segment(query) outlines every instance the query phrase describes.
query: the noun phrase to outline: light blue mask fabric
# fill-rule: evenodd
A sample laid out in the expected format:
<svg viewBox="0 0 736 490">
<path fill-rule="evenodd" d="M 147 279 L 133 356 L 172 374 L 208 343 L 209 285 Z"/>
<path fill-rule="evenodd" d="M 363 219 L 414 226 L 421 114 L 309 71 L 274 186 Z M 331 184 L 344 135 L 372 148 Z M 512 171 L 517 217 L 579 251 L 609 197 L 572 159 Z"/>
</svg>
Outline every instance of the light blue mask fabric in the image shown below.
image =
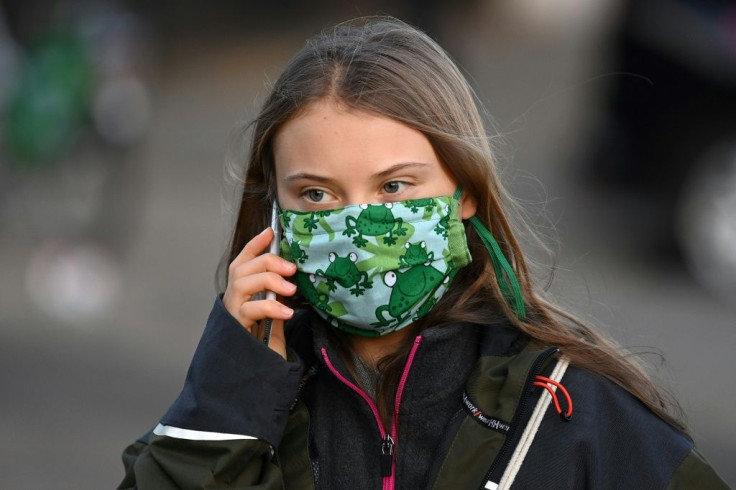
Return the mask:
<svg viewBox="0 0 736 490">
<path fill-rule="evenodd" d="M 357 205 L 313 212 L 282 210 L 280 216 L 283 233 L 281 248 L 282 256 L 297 266 L 295 282 L 299 291 L 323 318 L 339 329 L 364 336 L 380 336 L 400 330 L 428 313 L 445 292 L 457 271 L 471 261 L 464 227 L 458 216 L 459 203 L 455 195 L 389 203 Z"/>
</svg>

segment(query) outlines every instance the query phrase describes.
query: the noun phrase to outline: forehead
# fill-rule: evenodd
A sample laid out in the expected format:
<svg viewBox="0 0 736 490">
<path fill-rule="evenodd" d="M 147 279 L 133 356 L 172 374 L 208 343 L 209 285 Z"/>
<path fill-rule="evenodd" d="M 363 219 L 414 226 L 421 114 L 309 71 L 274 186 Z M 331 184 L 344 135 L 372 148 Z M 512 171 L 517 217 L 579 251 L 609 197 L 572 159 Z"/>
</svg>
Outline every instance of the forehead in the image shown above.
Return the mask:
<svg viewBox="0 0 736 490">
<path fill-rule="evenodd" d="M 331 100 L 320 100 L 309 105 L 301 114 L 285 123 L 276 135 L 273 146 L 277 177 L 282 177 L 284 173 L 321 170 L 329 173 L 345 167 L 354 169 L 368 167 L 376 171 L 399 162 L 415 162 L 440 163 L 430 142 L 425 135 L 405 124 L 388 117 L 365 111 L 348 108 Z"/>
</svg>

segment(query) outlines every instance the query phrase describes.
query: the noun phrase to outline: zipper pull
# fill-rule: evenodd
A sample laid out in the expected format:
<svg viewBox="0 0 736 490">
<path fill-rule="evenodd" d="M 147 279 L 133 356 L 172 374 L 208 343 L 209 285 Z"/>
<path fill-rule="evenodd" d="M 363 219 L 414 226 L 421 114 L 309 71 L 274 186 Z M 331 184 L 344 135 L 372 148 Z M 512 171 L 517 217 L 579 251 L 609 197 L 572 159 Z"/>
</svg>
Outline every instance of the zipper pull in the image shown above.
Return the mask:
<svg viewBox="0 0 736 490">
<path fill-rule="evenodd" d="M 385 434 L 387 435 L 382 439 L 381 444 L 381 456 L 380 461 L 381 473 L 383 477 L 387 477 L 391 476 L 392 472 L 393 459 L 394 449 L 395 444 L 393 440 L 389 434 Z"/>
</svg>

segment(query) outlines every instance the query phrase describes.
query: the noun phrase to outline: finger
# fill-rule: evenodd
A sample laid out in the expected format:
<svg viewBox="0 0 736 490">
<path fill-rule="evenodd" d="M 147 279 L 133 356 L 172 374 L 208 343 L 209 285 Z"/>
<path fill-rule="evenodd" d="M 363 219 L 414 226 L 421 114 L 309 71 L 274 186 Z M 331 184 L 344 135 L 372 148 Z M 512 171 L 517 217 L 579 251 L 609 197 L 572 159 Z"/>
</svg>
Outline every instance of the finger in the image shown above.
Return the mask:
<svg viewBox="0 0 736 490">
<path fill-rule="evenodd" d="M 285 359 L 287 358 L 286 349 L 286 345 L 284 331 L 284 320 L 274 320 L 272 323 L 271 337 L 268 346 L 273 350 L 281 355 Z"/>
<path fill-rule="evenodd" d="M 272 272 L 282 276 L 291 276 L 298 270 L 294 264 L 279 256 L 269 253 L 265 253 L 254 258 L 246 262 L 230 267 L 230 273 L 229 280 L 234 281 L 242 277 L 267 272 Z"/>
<path fill-rule="evenodd" d="M 258 300 L 256 301 L 249 301 L 242 304 L 238 311 L 238 318 L 245 328 L 252 329 L 256 322 L 270 318 L 276 320 L 289 320 L 295 312 L 290 308 L 276 300 Z"/>
<path fill-rule="evenodd" d="M 272 326 L 270 338 L 267 346 L 279 354 L 285 359 L 287 358 L 286 351 L 286 345 L 284 333 L 284 320 L 272 320 Z M 258 339 L 264 339 L 266 323 L 265 321 L 261 321 L 251 329 L 251 333 Z"/>
<path fill-rule="evenodd" d="M 231 282 L 232 295 L 235 300 L 241 302 L 249 301 L 254 295 L 268 290 L 282 296 L 290 296 L 294 295 L 297 289 L 296 285 L 286 280 L 278 274 L 273 272 L 264 272 L 260 273 L 245 275 Z"/>
<path fill-rule="evenodd" d="M 265 250 L 269 248 L 271 242 L 274 236 L 274 232 L 272 228 L 268 227 L 247 242 L 241 251 L 233 261 L 231 265 L 236 264 L 236 266 L 244 262 L 246 262 L 262 254 Z"/>
<path fill-rule="evenodd" d="M 238 318 L 240 314 L 239 309 L 243 303 L 253 300 L 253 296 L 268 290 L 273 292 L 281 296 L 290 296 L 294 295 L 297 289 L 295 285 L 287 281 L 282 277 L 277 274 L 269 272 L 248 276 L 244 276 L 237 280 L 230 282 L 223 296 L 222 300 L 227 310 L 234 316 Z M 246 323 L 250 324 L 252 319 L 247 319 Z M 238 320 L 246 320 L 243 317 Z"/>
</svg>

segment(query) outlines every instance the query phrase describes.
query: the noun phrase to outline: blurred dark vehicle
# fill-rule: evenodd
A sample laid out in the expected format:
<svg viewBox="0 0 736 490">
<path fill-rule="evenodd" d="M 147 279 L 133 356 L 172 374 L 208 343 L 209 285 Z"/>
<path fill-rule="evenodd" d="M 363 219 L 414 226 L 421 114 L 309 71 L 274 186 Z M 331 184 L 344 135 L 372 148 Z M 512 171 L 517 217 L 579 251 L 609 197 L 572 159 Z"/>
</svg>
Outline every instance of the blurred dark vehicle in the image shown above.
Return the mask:
<svg viewBox="0 0 736 490">
<path fill-rule="evenodd" d="M 635 204 L 616 210 L 625 213 L 626 232 L 638 233 L 634 240 L 638 245 L 655 245 L 660 258 L 666 251 L 684 262 L 703 285 L 722 296 L 736 299 L 736 2 L 720 0 L 649 0 L 628 2 L 617 36 L 617 59 L 603 123 L 593 150 L 586 158 L 586 175 L 597 184 L 612 187 L 629 195 Z"/>
</svg>

